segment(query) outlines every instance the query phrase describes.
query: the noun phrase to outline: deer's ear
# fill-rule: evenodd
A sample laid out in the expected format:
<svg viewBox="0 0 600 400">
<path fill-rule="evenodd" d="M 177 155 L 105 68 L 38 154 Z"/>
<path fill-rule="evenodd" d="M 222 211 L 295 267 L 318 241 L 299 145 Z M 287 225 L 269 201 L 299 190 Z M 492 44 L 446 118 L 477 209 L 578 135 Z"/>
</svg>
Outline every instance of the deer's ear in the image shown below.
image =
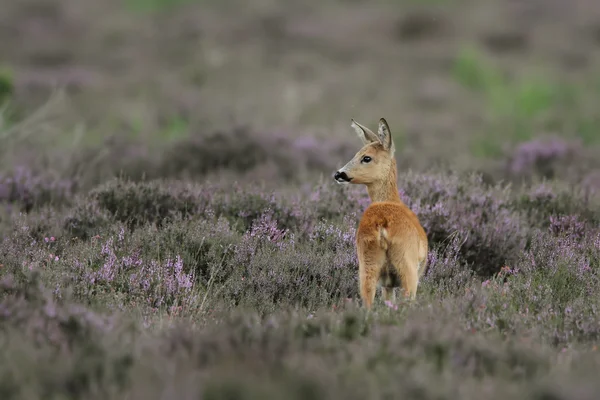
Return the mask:
<svg viewBox="0 0 600 400">
<path fill-rule="evenodd" d="M 390 151 L 393 154 L 395 150 L 389 126 L 387 122 L 383 117 L 379 121 L 378 132 L 378 136 L 380 141 L 386 150 Z"/>
<path fill-rule="evenodd" d="M 369 129 L 358 123 L 352 118 L 351 126 L 355 131 L 364 144 L 367 144 L 379 141 L 379 139 L 377 135 Z"/>
</svg>

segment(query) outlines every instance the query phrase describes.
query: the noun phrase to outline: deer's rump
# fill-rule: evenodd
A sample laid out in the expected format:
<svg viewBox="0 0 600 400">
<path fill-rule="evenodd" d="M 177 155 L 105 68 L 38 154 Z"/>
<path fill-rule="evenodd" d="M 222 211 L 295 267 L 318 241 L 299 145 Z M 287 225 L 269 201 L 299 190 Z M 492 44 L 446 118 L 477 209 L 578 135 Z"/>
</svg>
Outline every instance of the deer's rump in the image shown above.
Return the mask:
<svg viewBox="0 0 600 400">
<path fill-rule="evenodd" d="M 374 241 L 378 243 L 379 247 L 387 253 L 391 250 L 397 253 L 403 253 L 409 258 L 414 258 L 420 263 L 426 259 L 428 243 L 426 235 L 417 217 L 407 206 L 402 203 L 394 202 L 377 202 L 371 204 L 365 211 L 361 219 L 357 232 L 357 241 Z M 389 263 L 383 268 L 385 270 Z M 390 277 L 390 280 L 395 280 Z"/>
</svg>

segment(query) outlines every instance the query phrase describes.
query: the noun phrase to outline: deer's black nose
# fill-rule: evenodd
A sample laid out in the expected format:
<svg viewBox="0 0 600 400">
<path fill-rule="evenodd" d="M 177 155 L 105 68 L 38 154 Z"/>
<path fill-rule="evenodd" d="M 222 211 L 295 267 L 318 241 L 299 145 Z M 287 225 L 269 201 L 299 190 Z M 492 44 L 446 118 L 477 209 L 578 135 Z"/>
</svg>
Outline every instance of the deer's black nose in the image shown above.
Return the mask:
<svg viewBox="0 0 600 400">
<path fill-rule="evenodd" d="M 351 181 L 351 177 L 350 179 L 345 172 L 342 172 L 336 171 L 334 175 L 334 179 L 338 182 L 349 182 Z"/>
</svg>

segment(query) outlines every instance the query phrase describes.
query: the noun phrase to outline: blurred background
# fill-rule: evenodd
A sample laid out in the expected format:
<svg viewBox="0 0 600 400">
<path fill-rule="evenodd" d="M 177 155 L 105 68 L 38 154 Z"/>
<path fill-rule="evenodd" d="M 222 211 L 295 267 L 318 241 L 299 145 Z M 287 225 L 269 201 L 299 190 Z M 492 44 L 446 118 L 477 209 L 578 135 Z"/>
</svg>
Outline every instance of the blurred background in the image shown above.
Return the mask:
<svg viewBox="0 0 600 400">
<path fill-rule="evenodd" d="M 481 171 L 488 181 L 552 178 L 594 189 L 600 188 L 600 113 L 600 3 L 593 0 L 325 0 L 317 2 L 261 0 L 3 0 L 0 15 L 0 98 L 3 103 L 0 133 L 4 170 L 22 169 L 18 174 L 51 175 L 56 179 L 77 179 L 78 186 L 93 186 L 109 176 L 120 174 L 132 177 L 190 177 L 199 180 L 225 177 L 277 183 L 329 175 L 359 148 L 360 143 L 348 125 L 351 117 L 374 128 L 379 117 L 387 118 L 395 138 L 400 169 L 425 170 L 435 168 Z"/>
<path fill-rule="evenodd" d="M 600 329 L 600 0 L 0 0 L 0 399 L 331 399 L 598 399 Z M 355 237 L 357 223 L 369 200 L 364 186 L 337 186 L 332 176 L 362 145 L 349 124 L 352 118 L 373 129 L 382 116 L 389 122 L 395 142 L 402 199 L 418 216 L 429 238 L 428 273 L 422 278 L 416 304 L 384 304 L 369 315 L 360 310 Z"/>
</svg>

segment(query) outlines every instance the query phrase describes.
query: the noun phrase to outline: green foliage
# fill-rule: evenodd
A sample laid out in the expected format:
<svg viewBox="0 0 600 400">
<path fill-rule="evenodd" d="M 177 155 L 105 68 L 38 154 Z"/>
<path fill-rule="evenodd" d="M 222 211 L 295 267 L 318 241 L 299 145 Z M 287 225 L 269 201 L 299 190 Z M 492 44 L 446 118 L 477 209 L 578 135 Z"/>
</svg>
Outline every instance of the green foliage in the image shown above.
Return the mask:
<svg viewBox="0 0 600 400">
<path fill-rule="evenodd" d="M 553 115 L 560 107 L 570 110 L 577 110 L 577 96 L 573 93 L 576 88 L 552 82 L 543 76 L 531 76 L 510 80 L 475 48 L 468 47 L 462 49 L 455 59 L 452 72 L 455 79 L 463 86 L 476 92 L 484 98 L 486 110 L 491 118 L 491 124 L 480 134 L 473 138 L 471 145 L 472 152 L 479 157 L 499 157 L 504 153 L 507 145 L 528 141 L 534 136 L 535 130 L 551 126 Z M 580 121 L 574 135 L 589 143 L 593 141 L 590 133 L 587 122 Z"/>
<path fill-rule="evenodd" d="M 530 120 L 555 106 L 564 90 L 560 87 L 539 77 L 533 77 L 512 82 L 507 79 L 498 68 L 494 67 L 490 62 L 484 59 L 483 55 L 473 48 L 464 48 L 457 56 L 454 63 L 453 72 L 455 79 L 465 87 L 480 92 L 484 95 L 490 111 L 494 117 Z"/>
<path fill-rule="evenodd" d="M 126 0 L 125 2 L 127 9 L 138 12 L 158 12 L 167 10 L 185 4 L 194 0 Z"/>
<path fill-rule="evenodd" d="M 0 67 L 0 104 L 2 104 L 6 101 L 10 99 L 14 92 L 14 78 L 13 74 L 11 70 L 5 67 Z"/>
<path fill-rule="evenodd" d="M 494 91 L 504 83 L 504 79 L 500 73 L 493 66 L 489 64 L 475 48 L 469 47 L 463 47 L 455 58 L 452 72 L 455 79 L 461 84 L 469 89 L 489 93 Z"/>
<path fill-rule="evenodd" d="M 583 144 L 588 145 L 594 145 L 600 143 L 600 134 L 597 133 L 600 132 L 600 121 L 596 118 L 591 118 L 587 119 L 583 118 L 578 121 L 576 127 L 576 131 L 578 135 L 582 140 Z"/>
<path fill-rule="evenodd" d="M 164 131 L 163 136 L 167 141 L 179 140 L 188 136 L 189 132 L 189 127 L 188 122 L 184 119 L 180 117 L 173 117 L 169 122 Z"/>
</svg>

